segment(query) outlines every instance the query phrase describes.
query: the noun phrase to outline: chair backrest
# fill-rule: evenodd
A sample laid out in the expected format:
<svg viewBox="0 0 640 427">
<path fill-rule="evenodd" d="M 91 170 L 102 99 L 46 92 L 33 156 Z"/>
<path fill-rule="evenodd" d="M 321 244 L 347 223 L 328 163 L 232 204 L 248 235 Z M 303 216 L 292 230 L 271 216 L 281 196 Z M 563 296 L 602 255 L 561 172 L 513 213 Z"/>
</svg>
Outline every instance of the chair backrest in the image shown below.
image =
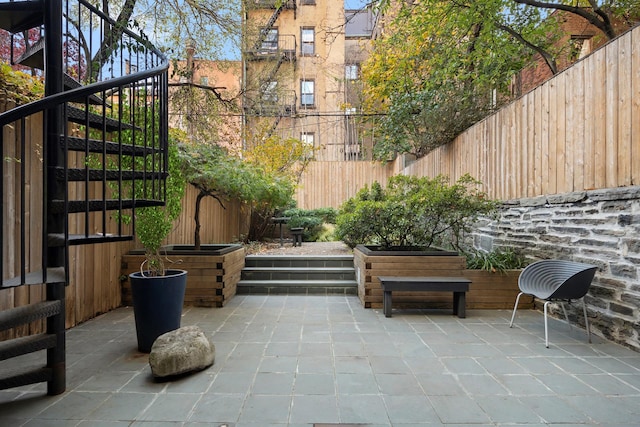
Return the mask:
<svg viewBox="0 0 640 427">
<path fill-rule="evenodd" d="M 542 299 L 578 299 L 582 297 L 587 293 L 596 271 L 598 267 L 593 265 L 565 260 L 543 260 L 532 263 L 523 270 L 519 278 L 518 283 L 520 290 L 525 293 L 530 294 Z"/>
</svg>

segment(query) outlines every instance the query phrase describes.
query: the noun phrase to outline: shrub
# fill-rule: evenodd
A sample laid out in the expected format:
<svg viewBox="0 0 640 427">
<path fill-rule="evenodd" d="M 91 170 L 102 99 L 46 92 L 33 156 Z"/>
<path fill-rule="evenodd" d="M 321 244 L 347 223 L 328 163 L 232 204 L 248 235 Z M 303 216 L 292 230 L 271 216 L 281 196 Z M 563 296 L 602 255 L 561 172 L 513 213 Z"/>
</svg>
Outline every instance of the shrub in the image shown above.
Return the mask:
<svg viewBox="0 0 640 427">
<path fill-rule="evenodd" d="M 488 252 L 477 250 L 472 250 L 466 253 L 467 263 L 467 269 L 479 269 L 494 272 L 503 272 L 512 269 L 520 269 L 526 266 L 526 262 L 525 259 L 511 248 L 499 248 Z"/>
<path fill-rule="evenodd" d="M 283 212 L 283 216 L 291 218 L 288 223 L 291 228 L 300 227 L 305 229 L 304 235 L 305 241 L 318 241 L 323 234 L 323 239 L 327 239 L 327 234 L 325 230 L 325 224 L 331 224 L 336 222 L 337 210 L 333 208 L 319 208 L 311 210 L 307 210 L 296 208 L 292 208 Z"/>
<path fill-rule="evenodd" d="M 379 245 L 387 249 L 395 246 L 460 250 L 465 234 L 470 231 L 470 226 L 482 215 L 488 215 L 495 212 L 497 204 L 477 189 L 480 183 L 466 174 L 453 184 L 448 184 L 448 177 L 440 176 L 434 178 L 397 175 L 390 178 L 385 189 L 375 181 L 370 188 L 366 187 L 360 190 L 357 195 L 344 203 L 338 215 L 336 223 L 336 236 L 351 247 L 361 244 Z"/>
</svg>

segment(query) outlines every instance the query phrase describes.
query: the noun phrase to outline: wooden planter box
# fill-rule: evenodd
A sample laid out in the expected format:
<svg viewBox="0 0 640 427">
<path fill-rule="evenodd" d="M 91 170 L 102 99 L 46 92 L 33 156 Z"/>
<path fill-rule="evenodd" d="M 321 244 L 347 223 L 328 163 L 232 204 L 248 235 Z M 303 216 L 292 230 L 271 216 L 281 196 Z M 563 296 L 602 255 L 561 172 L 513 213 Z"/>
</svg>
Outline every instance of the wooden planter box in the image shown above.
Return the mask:
<svg viewBox="0 0 640 427">
<path fill-rule="evenodd" d="M 192 246 L 182 245 L 174 245 L 166 247 L 163 251 L 174 264 L 167 263 L 167 267 L 187 270 L 187 283 L 184 306 L 221 307 L 236 294 L 236 288 L 244 266 L 245 250 L 241 245 L 202 245 L 202 250 L 194 251 Z M 122 257 L 121 273 L 123 278 L 122 285 L 122 301 L 124 305 L 132 305 L 131 291 L 128 277 L 131 272 L 138 271 L 145 255 L 140 251 L 134 251 Z"/>
<path fill-rule="evenodd" d="M 358 285 L 358 294 L 364 308 L 382 308 L 383 295 L 378 276 L 403 276 L 407 277 L 426 276 L 466 277 L 472 280 L 466 299 L 466 309 L 512 309 L 519 290 L 517 284 L 520 270 L 514 270 L 503 273 L 496 273 L 480 270 L 466 270 L 466 257 L 450 252 L 399 252 L 395 251 L 385 252 L 372 251 L 360 245 L 354 249 L 354 263 Z M 452 294 L 448 292 L 393 292 L 393 307 L 404 308 L 417 308 L 452 309 Z M 518 307 L 530 309 L 533 305 L 533 297 L 522 297 Z"/>
</svg>

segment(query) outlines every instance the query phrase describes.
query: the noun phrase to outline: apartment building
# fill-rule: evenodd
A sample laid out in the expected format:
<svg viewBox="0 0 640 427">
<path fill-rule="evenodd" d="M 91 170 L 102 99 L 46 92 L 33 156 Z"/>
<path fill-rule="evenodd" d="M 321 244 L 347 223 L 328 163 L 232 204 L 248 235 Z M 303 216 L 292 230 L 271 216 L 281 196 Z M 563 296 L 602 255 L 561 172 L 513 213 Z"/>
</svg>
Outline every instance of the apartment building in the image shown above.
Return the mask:
<svg viewBox="0 0 640 427">
<path fill-rule="evenodd" d="M 245 46 L 243 51 L 244 119 L 244 140 L 246 145 L 257 144 L 265 138 L 274 135 L 279 137 L 300 139 L 316 148 L 315 159 L 321 161 L 346 161 L 370 158 L 371 136 L 362 123 L 360 112 L 359 72 L 361 63 L 366 57 L 373 26 L 373 16 L 370 10 L 352 11 L 344 10 L 344 0 L 247 0 L 245 4 L 244 18 Z"/>
</svg>

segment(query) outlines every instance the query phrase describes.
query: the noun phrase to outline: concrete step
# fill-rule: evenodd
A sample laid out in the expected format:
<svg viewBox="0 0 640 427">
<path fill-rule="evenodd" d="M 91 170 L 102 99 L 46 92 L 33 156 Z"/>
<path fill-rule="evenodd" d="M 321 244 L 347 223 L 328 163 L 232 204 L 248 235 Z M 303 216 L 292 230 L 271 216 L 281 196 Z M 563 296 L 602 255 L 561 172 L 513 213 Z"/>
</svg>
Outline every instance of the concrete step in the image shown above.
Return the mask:
<svg viewBox="0 0 640 427">
<path fill-rule="evenodd" d="M 313 267 L 317 268 L 334 267 L 353 267 L 353 255 L 248 255 L 245 259 L 245 267 Z"/>
<path fill-rule="evenodd" d="M 307 280 L 303 281 L 295 280 L 271 280 L 267 281 L 261 280 L 240 280 L 237 285 L 237 294 L 276 294 L 280 295 L 285 294 L 322 295 L 357 295 L 357 282 L 354 280 Z"/>
<path fill-rule="evenodd" d="M 242 271 L 242 278 L 248 280 L 345 280 L 355 280 L 355 272 L 353 267 L 245 267 Z"/>
<path fill-rule="evenodd" d="M 250 255 L 245 258 L 245 266 L 242 271 L 241 279 L 237 285 L 237 294 L 299 294 L 322 295 L 357 295 L 357 285 L 352 255 Z"/>
</svg>

